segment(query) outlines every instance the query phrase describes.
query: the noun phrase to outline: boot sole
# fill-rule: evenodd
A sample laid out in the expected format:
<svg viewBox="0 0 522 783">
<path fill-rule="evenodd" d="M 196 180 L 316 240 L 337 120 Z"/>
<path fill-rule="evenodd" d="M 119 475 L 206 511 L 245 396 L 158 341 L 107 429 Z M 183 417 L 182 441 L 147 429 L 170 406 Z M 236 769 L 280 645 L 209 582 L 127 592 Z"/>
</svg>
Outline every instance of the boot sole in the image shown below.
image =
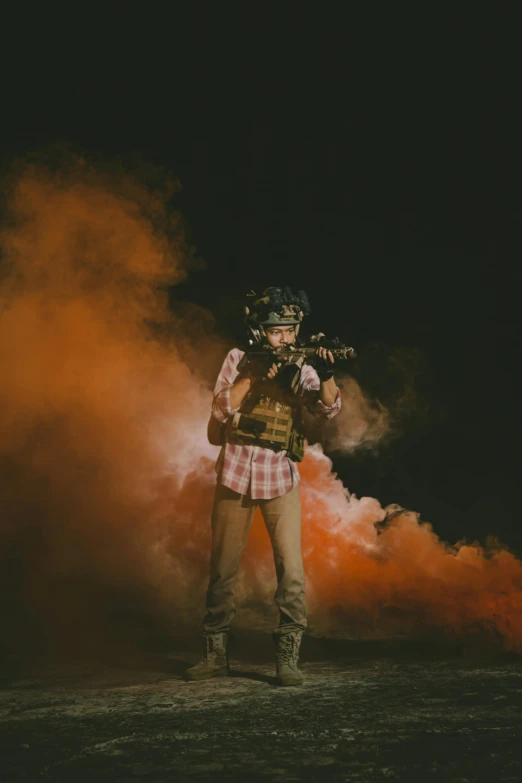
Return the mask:
<svg viewBox="0 0 522 783">
<path fill-rule="evenodd" d="M 302 685 L 304 681 L 303 679 L 295 680 L 286 680 L 278 679 L 277 681 L 277 685 L 281 687 L 286 687 L 297 686 Z"/>
</svg>

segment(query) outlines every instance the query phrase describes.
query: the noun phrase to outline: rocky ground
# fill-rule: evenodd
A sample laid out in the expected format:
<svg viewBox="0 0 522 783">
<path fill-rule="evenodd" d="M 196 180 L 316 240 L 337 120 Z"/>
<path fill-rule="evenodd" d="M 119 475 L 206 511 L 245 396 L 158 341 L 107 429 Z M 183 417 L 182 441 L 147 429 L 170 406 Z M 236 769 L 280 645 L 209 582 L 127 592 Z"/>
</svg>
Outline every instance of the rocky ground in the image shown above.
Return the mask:
<svg viewBox="0 0 522 783">
<path fill-rule="evenodd" d="M 2 781 L 89 781 L 119 783 L 126 781 L 316 781 L 449 781 L 454 783 L 522 780 L 522 660 L 512 657 L 471 658 L 423 645 L 388 642 L 352 642 L 307 638 L 303 647 L 304 687 L 284 689 L 275 687 L 272 645 L 267 634 L 239 634 L 234 644 L 232 677 L 191 684 L 182 679 L 183 670 L 198 658 L 196 640 L 173 651 L 149 651 L 124 659 L 120 656 L 93 662 L 8 659 L 0 696 Z"/>
</svg>

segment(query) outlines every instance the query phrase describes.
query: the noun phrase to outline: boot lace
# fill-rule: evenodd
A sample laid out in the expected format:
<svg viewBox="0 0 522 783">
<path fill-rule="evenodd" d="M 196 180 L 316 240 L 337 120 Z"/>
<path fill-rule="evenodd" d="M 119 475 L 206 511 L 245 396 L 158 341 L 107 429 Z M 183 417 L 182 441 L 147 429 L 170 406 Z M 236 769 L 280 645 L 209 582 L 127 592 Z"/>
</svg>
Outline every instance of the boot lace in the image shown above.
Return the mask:
<svg viewBox="0 0 522 783">
<path fill-rule="evenodd" d="M 210 635 L 205 638 L 205 647 L 200 661 L 204 663 L 210 661 L 213 663 L 218 656 L 225 656 L 226 654 L 221 638 Z"/>
<path fill-rule="evenodd" d="M 288 634 L 280 637 L 278 646 L 277 657 L 280 664 L 297 665 L 297 661 L 299 648 L 299 639 L 295 636 Z"/>
</svg>

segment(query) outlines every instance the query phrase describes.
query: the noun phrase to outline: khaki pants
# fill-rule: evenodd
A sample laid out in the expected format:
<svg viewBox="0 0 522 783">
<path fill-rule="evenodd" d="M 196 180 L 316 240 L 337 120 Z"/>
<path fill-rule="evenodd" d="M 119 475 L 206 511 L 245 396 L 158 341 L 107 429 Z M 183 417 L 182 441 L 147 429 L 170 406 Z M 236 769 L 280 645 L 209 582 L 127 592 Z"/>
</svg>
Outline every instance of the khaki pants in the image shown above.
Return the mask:
<svg viewBox="0 0 522 783">
<path fill-rule="evenodd" d="M 275 630 L 276 635 L 306 628 L 305 580 L 301 549 L 301 500 L 298 484 L 285 495 L 268 500 L 253 500 L 218 483 L 216 490 L 212 515 L 212 538 L 211 571 L 206 604 L 207 611 L 202 625 L 205 634 L 226 632 L 235 613 L 234 588 L 241 560 L 246 544 L 256 506 L 259 505 L 272 544 L 278 585 L 275 598 L 280 613 L 279 624 Z"/>
</svg>

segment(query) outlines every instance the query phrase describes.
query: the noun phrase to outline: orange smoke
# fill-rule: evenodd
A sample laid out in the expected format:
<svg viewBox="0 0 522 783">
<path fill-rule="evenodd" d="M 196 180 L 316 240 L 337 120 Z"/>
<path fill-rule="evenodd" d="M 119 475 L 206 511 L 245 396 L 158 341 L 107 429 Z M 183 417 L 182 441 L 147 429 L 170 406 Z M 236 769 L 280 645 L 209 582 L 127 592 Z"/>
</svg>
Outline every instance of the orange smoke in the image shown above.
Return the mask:
<svg viewBox="0 0 522 783">
<path fill-rule="evenodd" d="M 372 637 L 392 635 L 424 637 L 439 631 L 451 638 L 480 634 L 494 640 L 501 640 L 506 649 L 522 652 L 522 562 L 493 541 L 488 549 L 461 544 L 451 547 L 443 542 L 433 533 L 431 525 L 419 522 L 417 514 L 392 507 L 384 511 L 375 499 L 351 496 L 332 472 L 330 459 L 316 446 L 308 450 L 301 467 L 303 507 L 304 513 L 303 548 L 308 584 L 308 600 L 313 627 L 316 631 Z M 267 565 L 271 556 L 269 543 L 259 519 L 247 552 L 251 568 L 259 559 Z"/>
<path fill-rule="evenodd" d="M 196 307 L 170 311 L 165 288 L 181 280 L 199 262 L 185 240 L 181 219 L 167 207 L 170 191 L 151 191 L 125 174 L 104 174 L 79 160 L 64 167 L 23 167 L 9 182 L 9 215 L 0 234 L 2 258 L 0 298 L 0 423 L 2 434 L 0 445 L 2 514 L 0 531 L 3 628 L 9 642 L 49 644 L 56 636 L 68 638 L 151 633 L 156 627 L 174 634 L 181 623 L 200 621 L 208 575 L 210 534 L 209 519 L 214 487 L 216 450 L 205 441 L 212 380 L 227 349 L 213 334 L 211 317 Z M 301 466 L 304 514 L 303 535 L 311 625 L 317 631 L 369 635 L 392 633 L 413 636 L 435 629 L 458 636 L 481 629 L 501 639 L 506 648 L 522 651 L 522 564 L 501 547 L 487 552 L 475 546 L 447 547 L 411 513 L 398 513 L 379 530 L 386 513 L 376 499 L 351 497 L 331 471 L 331 462 L 318 447 L 312 447 Z M 240 602 L 262 618 L 273 613 L 274 574 L 267 534 L 256 522 L 246 552 L 238 589 Z"/>
<path fill-rule="evenodd" d="M 46 640 L 56 627 L 90 626 L 102 632 L 138 610 L 144 617 L 166 598 L 182 606 L 187 593 L 194 602 L 192 570 L 178 564 L 185 541 L 178 539 L 187 515 L 177 501 L 188 475 L 196 469 L 210 489 L 213 469 L 201 470 L 205 455 L 214 453 L 205 438 L 205 417 L 211 395 L 200 374 L 209 358 L 202 352 L 199 366 L 195 361 L 202 343 L 209 354 L 221 351 L 206 322 L 185 308 L 183 324 L 169 311 L 166 286 L 181 280 L 197 261 L 184 239 L 181 221 L 165 207 L 169 191 L 152 193 L 125 175 L 98 173 L 79 160 L 65 168 L 27 167 L 10 179 L 9 215 L 1 232 L 2 278 L 0 297 L 0 427 L 1 495 L 5 499 L 1 525 L 3 610 L 17 632 Z M 163 519 L 155 519 L 155 508 L 163 491 L 170 534 Z M 188 354 L 191 366 L 180 357 Z"/>
</svg>

